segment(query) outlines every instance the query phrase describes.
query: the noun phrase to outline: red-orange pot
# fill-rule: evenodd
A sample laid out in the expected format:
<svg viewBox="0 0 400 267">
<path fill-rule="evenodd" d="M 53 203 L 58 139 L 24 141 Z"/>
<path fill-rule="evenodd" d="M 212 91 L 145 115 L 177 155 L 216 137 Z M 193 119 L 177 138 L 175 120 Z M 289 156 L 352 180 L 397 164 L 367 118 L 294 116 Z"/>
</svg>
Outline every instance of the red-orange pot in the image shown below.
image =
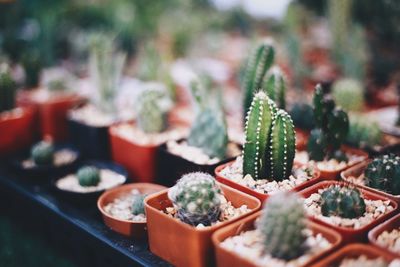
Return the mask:
<svg viewBox="0 0 400 267">
<path fill-rule="evenodd" d="M 227 200 L 232 202 L 235 207 L 239 207 L 246 204 L 251 210 L 248 214 L 243 215 L 229 221 L 212 226 L 198 229 L 169 216 L 163 212 L 168 207 L 173 206 L 167 195 L 168 189 L 147 197 L 145 200 L 148 231 L 149 243 L 150 249 L 153 253 L 176 266 L 189 266 L 193 267 L 200 266 L 214 266 L 214 250 L 211 238 L 212 234 L 218 229 L 235 222 L 259 210 L 261 205 L 260 201 L 253 197 L 221 184 L 221 188 Z"/>
<path fill-rule="evenodd" d="M 20 108 L 20 113 L 16 115 L 13 113 L 9 113 L 12 115 L 6 115 L 6 113 L 0 113 L 0 157 L 29 147 L 33 143 L 34 139 L 35 114 L 35 110 L 32 108 L 25 107 L 27 108 Z"/>
<path fill-rule="evenodd" d="M 227 185 L 240 191 L 248 194 L 253 196 L 257 198 L 262 202 L 264 202 L 271 195 L 257 192 L 254 190 L 250 188 L 243 185 L 237 183 L 226 177 L 221 174 L 221 171 L 228 166 L 234 164 L 234 160 L 225 164 L 218 166 L 215 170 L 215 175 L 217 180 L 221 183 Z M 315 173 L 313 178 L 295 187 L 291 190 L 297 192 L 302 190 L 322 180 L 320 178 L 320 173 L 319 171 L 315 169 Z M 296 166 L 300 166 L 295 164 L 295 168 Z"/>
<path fill-rule="evenodd" d="M 397 203 L 379 194 L 377 194 L 365 188 L 364 189 L 360 188 L 364 198 L 372 200 L 381 200 L 383 201 L 390 200 L 390 204 L 395 208 L 386 214 L 381 216 L 374 221 L 358 229 L 349 228 L 336 226 L 323 221 L 314 217 L 309 217 L 314 221 L 318 223 L 329 227 L 335 230 L 341 234 L 344 242 L 346 244 L 354 242 L 366 242 L 367 240 L 368 231 L 369 231 L 377 225 L 383 222 L 397 213 L 398 205 Z M 305 198 L 307 198 L 314 193 L 317 193 L 319 189 L 327 188 L 332 185 L 343 185 L 343 182 L 335 181 L 322 181 L 298 193 Z"/>
<path fill-rule="evenodd" d="M 377 241 L 379 235 L 385 231 L 390 231 L 395 229 L 399 229 L 400 225 L 400 214 L 399 214 L 394 217 L 379 225 L 369 232 L 368 237 L 369 241 L 374 245 L 381 248 L 389 253 L 396 255 L 396 257 L 400 258 L 400 252 L 394 252 L 383 246 L 379 243 Z"/>
<path fill-rule="evenodd" d="M 257 267 L 254 263 L 226 249 L 219 244 L 229 237 L 235 236 L 245 231 L 253 230 L 256 219 L 259 217 L 261 212 L 257 212 L 257 213 L 247 217 L 233 224 L 231 224 L 215 232 L 212 237 L 213 243 L 215 247 L 217 264 L 218 267 Z M 317 261 L 323 257 L 336 250 L 340 245 L 342 241 L 340 234 L 328 228 L 309 221 L 307 226 L 315 233 L 321 233 L 332 245 L 330 248 L 325 250 L 319 254 L 314 256 L 307 262 L 302 266 L 310 266 Z"/>
<path fill-rule="evenodd" d="M 151 194 L 167 188 L 161 185 L 146 183 L 135 183 L 133 184 L 129 184 L 123 185 L 105 192 L 100 196 L 97 202 L 97 206 L 100 211 L 102 215 L 103 220 L 106 225 L 115 231 L 121 234 L 139 239 L 146 238 L 147 236 L 147 231 L 146 222 L 135 222 L 126 220 L 122 220 L 114 217 L 108 214 L 104 209 L 106 205 L 122 195 L 127 194 L 134 189 L 136 189 L 142 194 Z"/>
<path fill-rule="evenodd" d="M 396 257 L 389 253 L 383 250 L 373 246 L 364 244 L 354 243 L 356 244 L 351 244 L 344 247 L 340 249 L 331 255 L 313 265 L 315 267 L 339 266 L 342 261 L 346 258 L 357 258 L 364 255 L 369 259 L 384 258 L 388 263 L 396 258 Z"/>
</svg>

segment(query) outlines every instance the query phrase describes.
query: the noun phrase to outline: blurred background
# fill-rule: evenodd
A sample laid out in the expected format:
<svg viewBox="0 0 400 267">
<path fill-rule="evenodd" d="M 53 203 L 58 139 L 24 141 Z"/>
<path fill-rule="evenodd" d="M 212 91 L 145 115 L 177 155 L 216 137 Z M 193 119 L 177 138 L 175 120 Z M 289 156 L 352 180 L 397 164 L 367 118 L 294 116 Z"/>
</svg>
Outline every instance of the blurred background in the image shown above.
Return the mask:
<svg viewBox="0 0 400 267">
<path fill-rule="evenodd" d="M 223 89 L 226 112 L 235 118 L 235 114 L 241 114 L 241 83 L 243 79 L 243 71 L 252 49 L 265 37 L 274 38 L 276 53 L 276 62 L 286 74 L 289 86 L 288 97 L 289 108 L 297 101 L 308 102 L 316 83 L 323 82 L 330 84 L 340 79 L 350 83 L 355 88 L 352 95 L 337 93 L 337 101 L 348 110 L 359 110 L 365 107 L 382 107 L 397 104 L 400 72 L 400 2 L 396 0 L 229 0 L 63 0 L 0 0 L 0 62 L 7 62 L 11 67 L 13 76 L 21 89 L 28 90 L 39 87 L 64 84 L 69 89 L 89 97 L 93 94 L 95 85 L 90 78 L 89 60 L 93 36 L 102 35 L 114 40 L 118 51 L 127 56 L 122 71 L 123 81 L 120 92 L 122 96 L 118 105 L 131 105 L 130 97 L 134 98 L 137 81 L 159 81 L 169 86 L 172 95 L 181 95 L 190 82 L 193 73 L 206 73 Z M 67 256 L 53 249 L 32 229 L 22 228 L 0 213 L 0 265 L 11 266 L 62 266 L 74 266 Z M 180 116 L 191 116 L 182 111 Z"/>
</svg>

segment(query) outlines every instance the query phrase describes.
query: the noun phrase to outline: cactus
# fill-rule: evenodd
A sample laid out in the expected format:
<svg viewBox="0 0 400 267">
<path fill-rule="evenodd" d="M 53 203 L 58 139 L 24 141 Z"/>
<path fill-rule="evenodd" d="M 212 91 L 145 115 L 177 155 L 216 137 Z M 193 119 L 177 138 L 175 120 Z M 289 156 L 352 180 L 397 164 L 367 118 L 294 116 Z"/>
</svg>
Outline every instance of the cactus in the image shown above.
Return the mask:
<svg viewBox="0 0 400 267">
<path fill-rule="evenodd" d="M 144 201 L 144 200 L 147 195 L 145 194 L 136 194 L 138 195 L 134 195 L 132 201 L 132 207 L 131 205 L 132 210 L 132 214 L 134 215 L 145 214 Z"/>
<path fill-rule="evenodd" d="M 25 52 L 23 55 L 21 61 L 22 64 L 25 72 L 25 86 L 28 88 L 34 88 L 38 86 L 40 81 L 40 75 L 43 67 L 42 64 L 42 59 L 40 58 L 39 51 L 35 50 L 31 50 L 33 51 Z"/>
<path fill-rule="evenodd" d="M 275 51 L 274 49 L 272 40 L 268 39 L 259 45 L 252 55 L 248 61 L 247 65 L 244 76 L 245 75 L 243 84 L 244 96 L 244 109 L 245 115 L 249 109 L 254 95 L 258 90 L 262 88 L 263 79 L 266 73 L 273 63 L 275 55 Z"/>
<path fill-rule="evenodd" d="M 314 116 L 312 107 L 308 104 L 304 103 L 295 103 L 292 108 L 289 114 L 293 120 L 295 127 L 306 130 L 310 130 L 314 128 L 315 127 Z"/>
<path fill-rule="evenodd" d="M 366 184 L 369 186 L 391 194 L 396 195 L 400 195 L 400 157 L 393 155 L 384 155 L 374 159 L 371 163 L 369 163 L 365 171 L 365 176 Z"/>
<path fill-rule="evenodd" d="M 16 89 L 16 85 L 9 71 L 8 65 L 5 64 L 0 66 L 0 112 L 7 111 L 12 109 L 15 107 Z"/>
<path fill-rule="evenodd" d="M 377 122 L 373 121 L 361 116 L 353 116 L 353 114 L 350 118 L 349 132 L 345 141 L 351 145 L 356 146 L 361 148 L 368 147 L 372 147 L 381 143 L 382 137 L 382 133 Z"/>
<path fill-rule="evenodd" d="M 199 172 L 194 172 L 182 176 L 177 182 L 168 192 L 168 196 L 177 211 L 177 215 L 180 220 L 190 225 L 196 226 L 199 224 L 203 224 L 204 226 L 208 226 L 217 221 L 221 213 L 221 190 L 212 176 L 208 174 Z"/>
<path fill-rule="evenodd" d="M 357 80 L 348 78 L 344 78 L 336 81 L 333 85 L 332 90 L 332 94 L 337 104 L 347 111 L 360 111 L 364 106 L 364 94 L 362 84 Z"/>
<path fill-rule="evenodd" d="M 366 209 L 366 205 L 361 193 L 357 188 L 349 186 L 341 185 L 332 185 L 324 190 L 321 196 L 321 211 L 323 216 L 338 216 L 344 218 L 356 218 L 360 217 L 364 214 Z"/>
<path fill-rule="evenodd" d="M 306 249 L 306 238 L 304 231 L 306 228 L 306 215 L 300 198 L 294 193 L 290 193 L 286 192 L 271 196 L 266 203 L 262 213 L 260 219 L 257 223 L 257 229 L 262 233 L 264 250 L 268 254 L 274 257 L 288 261 L 298 257 L 302 255 Z"/>
<path fill-rule="evenodd" d="M 33 146 L 31 150 L 31 157 L 36 165 L 40 166 L 45 165 L 49 165 L 53 164 L 54 158 L 54 148 L 52 144 L 52 143 L 45 141 L 41 141 Z"/>
<path fill-rule="evenodd" d="M 279 67 L 275 66 L 274 66 L 265 76 L 263 88 L 271 99 L 274 100 L 277 106 L 282 109 L 285 109 L 286 105 L 285 97 L 286 95 L 286 89 L 287 85 L 286 78 Z"/>
<path fill-rule="evenodd" d="M 136 105 L 137 109 L 137 125 L 143 132 L 148 133 L 159 133 L 165 130 L 168 126 L 168 113 L 172 107 L 172 103 L 169 97 L 165 91 L 159 88 L 148 88 L 139 94 Z"/>
<path fill-rule="evenodd" d="M 84 187 L 93 186 L 94 186 L 98 185 L 101 179 L 100 176 L 100 172 L 98 168 L 91 166 L 83 166 L 85 167 L 81 167 L 77 172 L 77 178 L 80 185 Z"/>
<path fill-rule="evenodd" d="M 261 179 L 268 178 L 279 181 L 286 179 L 290 176 L 292 168 L 295 151 L 295 135 L 293 123 L 289 115 L 283 110 L 278 110 L 272 100 L 263 92 L 260 92 L 255 95 L 247 116 L 245 131 L 246 139 L 243 149 L 243 175 L 249 174 L 255 179 Z"/>
<path fill-rule="evenodd" d="M 193 82 L 191 86 L 193 96 L 197 105 L 198 113 L 190 130 L 190 133 L 187 140 L 190 146 L 201 148 L 204 153 L 211 157 L 216 157 L 223 160 L 226 156 L 226 152 L 228 141 L 227 128 L 222 108 L 221 101 L 217 101 L 217 105 L 213 108 L 209 106 L 206 106 L 206 92 L 204 92 L 205 88 L 203 88 L 199 82 Z"/>
</svg>

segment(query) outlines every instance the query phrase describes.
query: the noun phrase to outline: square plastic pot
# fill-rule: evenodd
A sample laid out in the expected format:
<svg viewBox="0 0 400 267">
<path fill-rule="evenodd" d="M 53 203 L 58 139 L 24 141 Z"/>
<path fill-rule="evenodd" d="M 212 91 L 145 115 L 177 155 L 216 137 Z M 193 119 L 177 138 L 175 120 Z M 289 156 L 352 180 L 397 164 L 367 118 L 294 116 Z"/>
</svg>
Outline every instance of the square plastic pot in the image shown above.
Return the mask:
<svg viewBox="0 0 400 267">
<path fill-rule="evenodd" d="M 227 200 L 232 202 L 235 207 L 239 207 L 246 204 L 251 211 L 248 213 L 228 221 L 212 226 L 198 229 L 183 222 L 164 213 L 165 208 L 173 206 L 167 195 L 168 189 L 147 197 L 145 201 L 149 242 L 151 252 L 176 266 L 189 266 L 193 267 L 202 266 L 214 266 L 214 249 L 211 238 L 212 234 L 218 229 L 235 222 L 259 210 L 261 205 L 259 200 L 227 186 L 220 184 L 222 190 Z"/>
<path fill-rule="evenodd" d="M 254 225 L 257 218 L 261 215 L 261 211 L 254 214 L 221 229 L 215 232 L 212 237 L 216 252 L 217 266 L 220 267 L 257 267 L 254 263 L 247 259 L 242 257 L 236 253 L 232 252 L 221 246 L 221 243 L 227 238 L 238 235 L 243 232 L 255 229 Z M 302 266 L 310 266 L 320 259 L 336 250 L 341 245 L 342 239 L 340 235 L 335 231 L 324 226 L 308 221 L 308 227 L 315 233 L 321 233 L 323 237 L 327 239 L 332 245 L 331 247 L 314 256 Z"/>
<path fill-rule="evenodd" d="M 358 229 L 349 228 L 337 226 L 323 221 L 312 216 L 310 216 L 310 219 L 318 223 L 329 227 L 335 230 L 342 235 L 343 241 L 344 243 L 365 242 L 368 240 L 367 237 L 369 231 L 376 226 L 393 216 L 397 213 L 398 205 L 396 202 L 380 194 L 377 194 L 367 189 L 359 188 L 361 191 L 365 199 L 375 200 L 390 201 L 390 205 L 395 209 L 381 216 L 375 220 L 368 224 Z M 319 189 L 323 189 L 335 184 L 339 185 L 343 185 L 343 182 L 335 181 L 323 181 L 301 191 L 299 194 L 306 198 L 312 195 L 313 193 L 317 193 Z"/>
<path fill-rule="evenodd" d="M 368 237 L 369 241 L 374 245 L 391 254 L 393 254 L 397 257 L 400 258 L 400 252 L 395 252 L 390 250 L 386 247 L 382 246 L 381 244 L 377 242 L 378 236 L 385 231 L 391 231 L 395 229 L 399 229 L 400 225 L 400 214 L 398 214 L 398 215 L 377 226 L 369 232 Z"/>
</svg>

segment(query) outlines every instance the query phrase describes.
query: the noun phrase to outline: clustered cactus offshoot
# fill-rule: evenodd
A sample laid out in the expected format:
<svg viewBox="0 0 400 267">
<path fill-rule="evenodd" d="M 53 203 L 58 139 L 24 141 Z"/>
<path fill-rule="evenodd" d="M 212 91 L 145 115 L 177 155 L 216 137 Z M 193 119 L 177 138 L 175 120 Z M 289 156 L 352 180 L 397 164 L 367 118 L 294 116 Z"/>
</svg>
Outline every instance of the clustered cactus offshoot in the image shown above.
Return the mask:
<svg viewBox="0 0 400 267">
<path fill-rule="evenodd" d="M 270 71 L 266 74 L 263 86 L 269 97 L 276 103 L 279 108 L 284 109 L 285 109 L 286 105 L 286 102 L 285 97 L 287 84 L 286 79 L 282 71 L 279 67 L 275 66 L 270 69 Z"/>
<path fill-rule="evenodd" d="M 243 148 L 243 175 L 249 174 L 255 179 L 272 179 L 277 181 L 281 181 L 288 178 L 291 174 L 295 152 L 295 134 L 293 122 L 288 114 L 283 110 L 277 108 L 275 104 L 262 90 L 255 95 L 247 116 L 245 130 L 246 139 Z"/>
<path fill-rule="evenodd" d="M 190 225 L 196 226 L 201 223 L 205 226 L 209 226 L 220 218 L 221 210 L 221 190 L 213 177 L 209 174 L 198 172 L 194 172 L 182 176 L 182 177 L 168 192 L 168 196 L 177 211 L 177 215 L 180 220 Z"/>
<path fill-rule="evenodd" d="M 97 168 L 93 166 L 84 166 L 79 169 L 77 173 L 77 178 L 80 185 L 84 187 L 94 186 L 98 185 L 101 179 L 100 176 L 100 170 Z"/>
<path fill-rule="evenodd" d="M 271 196 L 266 203 L 261 216 L 257 224 L 257 228 L 261 233 L 263 238 L 264 252 L 274 257 L 288 261 L 301 256 L 307 248 L 306 243 L 306 236 L 304 232 L 306 228 L 306 217 L 303 205 L 299 197 L 294 193 L 287 193 L 281 193 Z"/>
<path fill-rule="evenodd" d="M 136 194 L 138 195 L 134 195 L 132 201 L 132 207 L 131 205 L 132 210 L 132 214 L 134 215 L 145 214 L 145 209 L 144 200 L 147 195 L 145 194 Z"/>
<path fill-rule="evenodd" d="M 0 66 L 0 112 L 7 111 L 12 109 L 15 107 L 16 89 L 16 84 L 13 79 L 9 70 L 9 69 L 8 65 L 4 64 Z"/>
<path fill-rule="evenodd" d="M 340 161 L 346 161 L 348 160 L 345 154 L 339 149 L 349 133 L 349 121 L 347 113 L 336 106 L 334 101 L 330 95 L 323 92 L 321 85 L 317 85 L 315 91 L 313 100 L 314 106 L 314 117 L 317 128 L 311 131 L 307 149 L 311 160 L 321 161 L 327 158 L 334 158 Z"/>
<path fill-rule="evenodd" d="M 376 158 L 370 163 L 365 171 L 365 176 L 366 184 L 369 186 L 383 191 L 395 195 L 400 195 L 400 157 L 395 155 L 389 154 L 391 155 L 384 155 Z"/>
<path fill-rule="evenodd" d="M 55 151 L 52 143 L 47 141 L 41 141 L 33 146 L 31 150 L 31 157 L 35 164 L 39 166 L 48 165 L 49 165 L 53 164 Z"/>
<path fill-rule="evenodd" d="M 366 205 L 362 195 L 360 191 L 356 188 L 351 186 L 341 185 L 332 185 L 323 191 L 321 195 L 321 209 L 322 215 L 327 216 L 338 216 L 344 218 L 359 218 L 365 213 L 366 209 Z"/>
</svg>

